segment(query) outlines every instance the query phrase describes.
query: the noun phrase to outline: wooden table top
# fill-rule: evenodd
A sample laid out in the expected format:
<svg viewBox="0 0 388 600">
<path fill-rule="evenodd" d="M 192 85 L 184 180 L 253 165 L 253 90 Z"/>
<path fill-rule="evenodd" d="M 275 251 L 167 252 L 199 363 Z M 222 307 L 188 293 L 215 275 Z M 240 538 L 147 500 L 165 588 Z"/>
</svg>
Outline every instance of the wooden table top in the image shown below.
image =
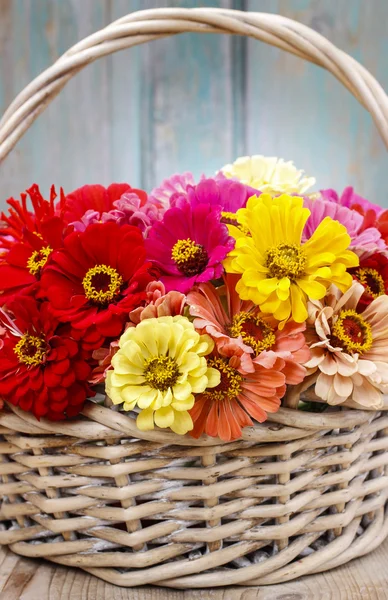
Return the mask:
<svg viewBox="0 0 388 600">
<path fill-rule="evenodd" d="M 239 587 L 229 588 L 214 588 L 210 590 L 191 590 L 185 591 L 154 587 L 132 588 L 118 588 L 79 570 L 52 565 L 48 563 L 21 558 L 0 547 L 0 600 L 319 600 L 388 600 L 388 538 L 382 546 L 367 556 L 356 560 L 333 571 L 305 577 L 298 581 L 272 586 L 265 586 L 258 588 Z"/>
</svg>

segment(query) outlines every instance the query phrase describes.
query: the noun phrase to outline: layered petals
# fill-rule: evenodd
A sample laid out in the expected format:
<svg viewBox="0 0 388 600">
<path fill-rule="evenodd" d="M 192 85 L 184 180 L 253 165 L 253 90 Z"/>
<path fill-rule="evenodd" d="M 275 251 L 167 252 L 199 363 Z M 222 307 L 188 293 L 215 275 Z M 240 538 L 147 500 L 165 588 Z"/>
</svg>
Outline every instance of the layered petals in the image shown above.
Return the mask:
<svg viewBox="0 0 388 600">
<path fill-rule="evenodd" d="M 91 224 L 84 232 L 73 232 L 65 239 L 63 249 L 56 251 L 41 277 L 41 295 L 49 299 L 55 316 L 62 322 L 71 322 L 75 329 L 85 330 L 93 325 L 103 337 L 112 337 L 120 335 L 129 313 L 142 304 L 146 296 L 145 290 L 148 283 L 155 278 L 151 271 L 151 264 L 146 262 L 144 243 L 140 230 L 135 227 L 127 225 L 120 227 L 116 222 Z"/>
</svg>

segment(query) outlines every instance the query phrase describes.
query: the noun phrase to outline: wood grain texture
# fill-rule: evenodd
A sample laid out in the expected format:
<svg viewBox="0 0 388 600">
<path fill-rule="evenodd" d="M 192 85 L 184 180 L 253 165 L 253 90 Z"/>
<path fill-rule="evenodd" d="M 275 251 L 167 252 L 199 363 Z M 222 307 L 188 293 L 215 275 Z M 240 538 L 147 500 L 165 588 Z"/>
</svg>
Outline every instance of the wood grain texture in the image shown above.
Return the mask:
<svg viewBox="0 0 388 600">
<path fill-rule="evenodd" d="M 221 165 L 244 153 L 273 154 L 294 159 L 297 165 L 316 175 L 320 187 L 331 186 L 341 188 L 349 183 L 376 202 L 388 206 L 385 179 L 386 153 L 369 117 L 344 88 L 323 70 L 255 41 L 236 37 L 186 34 L 122 52 L 100 60 L 77 75 L 35 124 L 0 168 L 0 205 L 11 194 L 15 195 L 35 181 L 46 191 L 52 182 L 69 190 L 85 183 L 127 180 L 133 185 L 151 188 L 172 172 L 191 169 L 197 176 L 204 171 L 210 174 Z M 131 11 L 158 6 L 216 6 L 277 13 L 295 18 L 319 31 L 359 60 L 388 88 L 386 61 L 388 46 L 387 4 L 385 0 L 339 0 L 325 3 L 317 0 L 147 0 L 146 4 L 140 0 L 0 0 L 0 111 L 4 110 L 18 91 L 76 41 Z"/>
<path fill-rule="evenodd" d="M 293 160 L 296 164 L 315 176 L 320 187 L 337 187 L 340 191 L 347 185 L 351 185 L 374 202 L 388 207 L 388 194 L 383 180 L 387 164 L 387 153 L 368 114 L 338 81 L 321 69 L 276 49 L 247 39 L 246 153 L 260 152 Z M 316 30 L 340 48 L 356 58 L 374 74 L 384 88 L 388 89 L 388 71 L 385 58 L 388 54 L 388 6 L 385 0 L 338 0 L 331 2 L 316 0 L 246 0 L 246 10 L 276 13 L 302 22 Z"/>
<path fill-rule="evenodd" d="M 150 587 L 126 589 L 113 586 L 75 569 L 67 569 L 41 562 L 23 559 L 0 547 L 0 600 L 92 600 L 313 600 L 388 600 L 388 578 L 387 573 L 388 539 L 381 547 L 369 555 L 332 571 L 280 585 L 255 588 L 239 587 L 208 590 L 192 590 L 182 591 Z"/>
</svg>

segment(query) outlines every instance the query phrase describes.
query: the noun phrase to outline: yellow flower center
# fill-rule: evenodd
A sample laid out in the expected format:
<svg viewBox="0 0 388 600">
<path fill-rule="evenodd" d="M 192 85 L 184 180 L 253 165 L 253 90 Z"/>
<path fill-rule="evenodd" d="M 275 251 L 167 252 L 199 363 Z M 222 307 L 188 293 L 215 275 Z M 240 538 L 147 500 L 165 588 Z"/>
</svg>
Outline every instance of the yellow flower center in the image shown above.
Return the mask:
<svg viewBox="0 0 388 600">
<path fill-rule="evenodd" d="M 268 269 L 268 276 L 279 279 L 286 277 L 293 281 L 301 277 L 305 271 L 307 260 L 303 248 L 299 245 L 282 243 L 277 246 L 269 249 L 267 253 L 266 261 L 266 265 Z"/>
<path fill-rule="evenodd" d="M 207 361 L 209 367 L 219 370 L 221 376 L 221 380 L 218 386 L 210 390 L 209 389 L 204 392 L 206 396 L 210 398 L 214 401 L 222 401 L 227 398 L 232 399 L 236 398 L 241 393 L 243 377 L 237 370 L 229 366 L 227 359 L 218 358 L 214 358 Z"/>
<path fill-rule="evenodd" d="M 356 277 L 365 288 L 368 294 L 374 298 L 378 297 L 385 294 L 385 285 L 384 281 L 382 277 L 377 270 L 370 268 L 360 268 L 356 270 Z"/>
<path fill-rule="evenodd" d="M 112 267 L 103 264 L 92 267 L 88 270 L 82 282 L 86 298 L 92 302 L 99 304 L 105 304 L 113 300 L 119 295 L 123 280 L 117 271 Z"/>
<path fill-rule="evenodd" d="M 25 334 L 15 346 L 14 351 L 18 358 L 19 362 L 31 366 L 36 366 L 45 362 L 45 358 L 47 353 L 47 345 L 45 339 L 27 334 Z"/>
<path fill-rule="evenodd" d="M 180 272 L 189 277 L 202 273 L 208 264 L 208 255 L 205 248 L 201 245 L 196 243 L 189 238 L 178 240 L 172 248 L 171 256 Z"/>
<path fill-rule="evenodd" d="M 348 353 L 356 353 L 361 354 L 368 351 L 372 346 L 373 341 L 371 325 L 366 321 L 354 309 L 340 310 L 337 320 L 332 328 L 332 338 L 331 342 L 333 346 L 338 346 L 342 348 Z"/>
<path fill-rule="evenodd" d="M 176 361 L 172 357 L 162 355 L 160 356 L 152 357 L 145 362 L 144 376 L 147 383 L 152 387 L 161 391 L 165 391 L 170 387 L 174 386 L 176 383 L 180 374 Z"/>
<path fill-rule="evenodd" d="M 240 336 L 245 344 L 251 347 L 254 351 L 256 355 L 260 354 L 262 351 L 270 349 L 275 343 L 276 339 L 274 331 L 270 325 L 265 320 L 259 316 L 255 316 L 246 312 L 240 312 L 234 316 L 231 324 L 229 328 L 229 333 L 232 337 L 236 338 Z"/>
<path fill-rule="evenodd" d="M 53 249 L 49 246 L 45 246 L 39 250 L 33 251 L 27 262 L 27 267 L 31 275 L 37 276 L 40 272 L 40 271 L 45 265 Z"/>
</svg>

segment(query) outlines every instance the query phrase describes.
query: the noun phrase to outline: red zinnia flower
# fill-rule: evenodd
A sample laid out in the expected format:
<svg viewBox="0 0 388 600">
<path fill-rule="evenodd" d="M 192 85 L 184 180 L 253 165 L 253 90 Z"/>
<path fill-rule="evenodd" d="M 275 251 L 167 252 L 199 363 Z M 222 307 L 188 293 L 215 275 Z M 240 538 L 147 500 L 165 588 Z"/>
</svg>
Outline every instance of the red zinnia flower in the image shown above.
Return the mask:
<svg viewBox="0 0 388 600">
<path fill-rule="evenodd" d="M 77 415 L 81 410 L 86 398 L 94 395 L 87 383 L 91 370 L 91 366 L 82 354 L 79 343 L 64 333 L 63 327 L 51 314 L 48 303 L 39 304 L 31 297 L 18 298 L 10 307 L 15 319 L 10 318 L 3 311 L 1 319 L 5 327 L 0 333 L 1 346 L 0 361 L 0 394 L 4 399 L 26 411 L 32 412 L 39 420 L 43 416 L 53 420 L 60 420 Z"/>
<path fill-rule="evenodd" d="M 207 366 L 217 368 L 222 376 L 219 386 L 207 390 L 203 393 L 197 395 L 195 403 L 190 413 L 194 423 L 194 427 L 190 434 L 197 439 L 203 433 L 213 437 L 218 437 L 225 441 L 235 440 L 241 437 L 243 427 L 253 426 L 252 418 L 261 423 L 267 419 L 267 413 L 276 413 L 280 406 L 280 398 L 284 395 L 286 388 L 283 370 L 285 365 L 284 360 L 271 351 L 265 351 L 254 362 L 254 372 L 247 372 L 244 368 L 241 356 L 234 355 L 229 358 L 215 353 L 211 357 L 207 357 Z"/>
<path fill-rule="evenodd" d="M 147 195 L 145 191 L 139 189 L 133 188 L 127 183 L 115 183 L 106 188 L 101 185 L 86 185 L 77 189 L 66 196 L 64 215 L 65 220 L 67 224 L 80 220 L 88 210 L 92 210 L 101 213 L 108 212 L 115 208 L 113 203 L 120 199 L 123 194 L 129 192 L 135 193 L 144 203 L 147 199 Z"/>
<path fill-rule="evenodd" d="M 100 334 L 107 337 L 119 336 L 129 312 L 140 305 L 146 296 L 145 287 L 154 278 L 150 272 L 151 264 L 145 262 L 145 253 L 143 237 L 139 229 L 133 226 L 127 225 L 121 227 L 114 222 L 91 224 L 84 232 L 73 232 L 64 239 L 64 248 L 53 253 L 50 263 L 43 272 L 41 282 L 41 294 L 49 299 L 54 313 L 62 322 L 71 322 L 73 328 L 83 330 L 94 325 Z"/>
<path fill-rule="evenodd" d="M 383 295 L 388 295 L 388 258 L 382 253 L 376 252 L 372 254 L 366 252 L 364 258 L 360 257 L 360 266 L 349 270 L 353 277 L 364 286 L 365 291 L 358 303 L 358 309 L 362 311 L 376 298 Z"/>
<path fill-rule="evenodd" d="M 0 289 L 3 302 L 7 300 L 20 292 L 29 293 L 34 291 L 40 278 L 41 272 L 53 250 L 62 246 L 65 226 L 59 213 L 63 197 L 58 208 L 53 205 L 56 197 L 54 186 L 51 190 L 50 201 L 44 200 L 36 184 L 27 190 L 33 206 L 33 212 L 28 211 L 26 205 L 26 195 L 22 194 L 22 203 L 12 199 L 7 202 L 12 206 L 9 216 L 3 214 L 2 217 L 8 225 L 1 230 L 0 245 L 5 249 L 1 256 L 0 271 Z"/>
<path fill-rule="evenodd" d="M 22 241 L 25 229 L 32 233 L 43 235 L 41 229 L 50 217 L 59 216 L 65 200 L 63 190 L 60 190 L 60 201 L 55 206 L 54 202 L 57 196 L 54 185 L 50 190 L 50 200 L 45 200 L 40 191 L 38 185 L 34 184 L 26 192 L 21 194 L 21 200 L 17 200 L 13 198 L 8 198 L 7 203 L 9 206 L 8 213 L 1 213 L 0 220 L 5 224 L 0 230 L 0 247 L 8 249 L 18 241 Z M 27 208 L 27 195 L 29 196 L 32 206 L 32 211 Z"/>
</svg>

